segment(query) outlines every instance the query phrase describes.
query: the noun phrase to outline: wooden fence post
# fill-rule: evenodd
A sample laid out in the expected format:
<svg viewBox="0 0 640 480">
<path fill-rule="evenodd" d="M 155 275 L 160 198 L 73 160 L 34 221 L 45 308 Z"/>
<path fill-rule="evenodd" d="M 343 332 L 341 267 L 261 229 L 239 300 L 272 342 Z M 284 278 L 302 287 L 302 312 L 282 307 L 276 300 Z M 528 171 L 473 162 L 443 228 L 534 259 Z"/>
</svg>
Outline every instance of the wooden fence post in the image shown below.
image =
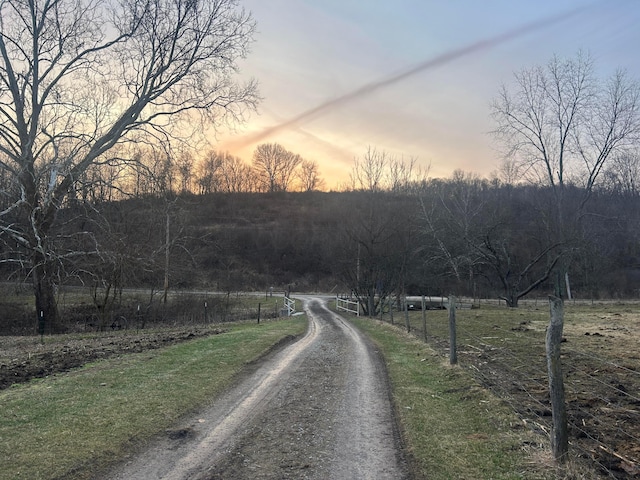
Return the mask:
<svg viewBox="0 0 640 480">
<path fill-rule="evenodd" d="M 422 305 L 421 303 L 422 309 L 422 321 L 423 333 L 425 344 L 427 341 L 427 332 L 426 311 L 426 302 L 425 295 L 422 295 Z"/>
<path fill-rule="evenodd" d="M 563 378 L 560 354 L 564 319 L 562 298 L 549 296 L 550 308 L 550 324 L 546 336 L 546 353 L 549 381 L 550 395 L 552 410 L 552 421 L 551 442 L 554 458 L 561 463 L 565 461 L 568 453 L 568 430 Z"/>
<path fill-rule="evenodd" d="M 261 303 L 258 303 L 257 321 L 257 325 L 258 324 L 260 323 L 261 307 Z"/>
<path fill-rule="evenodd" d="M 404 304 L 404 309 L 405 321 L 408 334 L 409 333 L 411 329 L 409 317 L 408 307 L 408 303 L 405 297 Z"/>
<path fill-rule="evenodd" d="M 456 314 L 455 297 L 449 295 L 449 326 L 450 348 L 450 364 L 453 365 L 457 364 L 457 359 L 456 318 Z"/>
</svg>

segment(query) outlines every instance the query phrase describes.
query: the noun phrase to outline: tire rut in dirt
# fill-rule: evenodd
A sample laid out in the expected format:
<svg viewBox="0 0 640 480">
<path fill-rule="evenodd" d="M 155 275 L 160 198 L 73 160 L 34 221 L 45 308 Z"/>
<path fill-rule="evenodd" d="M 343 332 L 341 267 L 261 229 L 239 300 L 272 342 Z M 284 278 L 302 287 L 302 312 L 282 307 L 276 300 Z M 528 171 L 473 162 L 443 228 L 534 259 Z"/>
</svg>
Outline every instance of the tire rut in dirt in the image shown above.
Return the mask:
<svg viewBox="0 0 640 480">
<path fill-rule="evenodd" d="M 396 479 L 407 478 L 402 457 L 399 453 L 397 432 L 391 411 L 386 380 L 375 359 L 368 358 L 373 353 L 353 328 L 316 302 L 312 302 L 308 309 L 319 325 L 320 337 L 307 350 L 286 384 L 269 403 L 262 414 L 241 429 L 222 459 L 201 477 L 208 480 L 235 478 L 271 479 L 276 478 L 316 479 L 337 478 L 359 478 Z"/>
<path fill-rule="evenodd" d="M 315 344 L 287 383 L 270 402 L 263 415 L 244 427 L 225 456 L 204 478 L 210 479 L 247 478 L 263 479 L 272 478 L 329 478 L 324 470 L 332 455 L 332 446 L 335 442 L 335 415 L 333 411 L 341 401 L 340 391 L 345 381 L 341 357 L 344 352 L 331 341 L 331 345 Z"/>
</svg>

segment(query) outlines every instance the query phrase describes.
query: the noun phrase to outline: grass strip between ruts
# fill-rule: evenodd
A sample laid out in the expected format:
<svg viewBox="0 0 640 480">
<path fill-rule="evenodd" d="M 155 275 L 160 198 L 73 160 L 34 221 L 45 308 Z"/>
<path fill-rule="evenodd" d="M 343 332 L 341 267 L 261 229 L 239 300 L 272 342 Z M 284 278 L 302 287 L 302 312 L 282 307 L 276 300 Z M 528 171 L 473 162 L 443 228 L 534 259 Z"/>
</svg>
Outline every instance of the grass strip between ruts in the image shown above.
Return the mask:
<svg viewBox="0 0 640 480">
<path fill-rule="evenodd" d="M 524 428 L 514 413 L 497 398 L 481 387 L 462 368 L 449 366 L 444 359 L 419 340 L 388 324 L 369 319 L 351 318 L 354 324 L 368 335 L 380 349 L 385 359 L 392 386 L 393 396 L 415 479 L 443 480 L 448 479 L 534 479 L 555 478 L 552 472 L 533 467 L 531 460 L 527 453 L 527 446 L 541 439 Z"/>
<path fill-rule="evenodd" d="M 16 479 L 89 478 L 91 473 L 125 454 L 153 435 L 166 429 L 181 417 L 208 403 L 228 386 L 236 374 L 249 362 L 259 357 L 285 337 L 304 333 L 307 323 L 304 315 L 289 319 L 265 323 L 225 325 L 225 333 L 189 341 L 169 347 L 92 363 L 69 373 L 32 381 L 0 392 L 0 479 Z"/>
</svg>

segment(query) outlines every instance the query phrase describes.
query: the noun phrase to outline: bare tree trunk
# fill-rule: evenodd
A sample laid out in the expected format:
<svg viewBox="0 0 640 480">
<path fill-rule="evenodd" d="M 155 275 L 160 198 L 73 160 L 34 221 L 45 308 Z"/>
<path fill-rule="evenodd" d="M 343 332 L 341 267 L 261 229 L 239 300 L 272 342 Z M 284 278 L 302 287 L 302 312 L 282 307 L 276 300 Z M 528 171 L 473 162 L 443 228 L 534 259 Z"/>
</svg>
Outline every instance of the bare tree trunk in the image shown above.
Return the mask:
<svg viewBox="0 0 640 480">
<path fill-rule="evenodd" d="M 551 437 L 552 451 L 557 462 L 565 462 L 568 452 L 568 440 L 567 419 L 564 390 L 564 386 L 560 354 L 560 346 L 562 337 L 564 317 L 563 312 L 563 299 L 551 296 L 549 300 L 550 304 L 550 323 L 546 337 L 546 351 L 553 422 Z"/>
<path fill-rule="evenodd" d="M 163 290 L 164 288 L 163 297 L 163 302 L 166 306 L 168 293 L 169 285 L 169 275 L 170 253 L 170 217 L 168 207 L 166 214 L 165 237 L 165 270 L 164 281 Z"/>
<path fill-rule="evenodd" d="M 36 312 L 36 318 L 44 320 L 44 329 L 48 329 L 49 333 L 54 333 L 58 326 L 58 316 L 55 291 L 55 278 L 53 274 L 53 267 L 44 258 L 36 258 L 34 261 L 33 276 L 33 282 L 35 298 Z"/>
</svg>

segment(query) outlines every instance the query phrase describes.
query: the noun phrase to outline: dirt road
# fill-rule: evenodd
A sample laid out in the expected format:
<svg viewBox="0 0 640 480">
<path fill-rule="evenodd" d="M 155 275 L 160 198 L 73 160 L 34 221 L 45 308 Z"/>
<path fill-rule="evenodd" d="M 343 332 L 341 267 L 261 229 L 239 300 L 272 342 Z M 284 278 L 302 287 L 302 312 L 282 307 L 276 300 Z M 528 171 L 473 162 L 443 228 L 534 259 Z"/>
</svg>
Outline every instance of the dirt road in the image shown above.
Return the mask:
<svg viewBox="0 0 640 480">
<path fill-rule="evenodd" d="M 393 415 L 384 365 L 376 349 L 341 317 L 328 310 L 320 298 L 302 297 L 309 319 L 309 330 L 302 339 L 269 357 L 205 411 L 168 432 L 143 451 L 99 479 L 268 479 L 404 479 L 408 476 Z"/>
</svg>

